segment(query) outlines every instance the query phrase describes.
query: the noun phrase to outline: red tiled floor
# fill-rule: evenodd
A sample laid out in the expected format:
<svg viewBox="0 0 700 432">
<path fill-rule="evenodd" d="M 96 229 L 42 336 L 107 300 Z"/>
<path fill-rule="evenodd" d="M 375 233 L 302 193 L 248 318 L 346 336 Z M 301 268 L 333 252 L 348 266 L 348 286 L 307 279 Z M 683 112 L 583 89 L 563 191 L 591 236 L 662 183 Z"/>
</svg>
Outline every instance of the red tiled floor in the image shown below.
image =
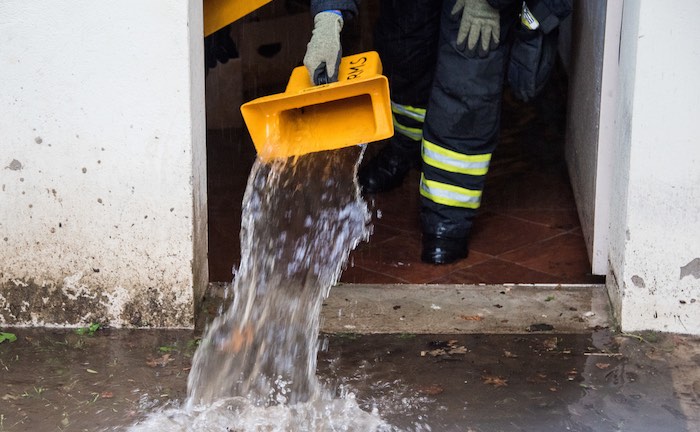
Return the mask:
<svg viewBox="0 0 700 432">
<path fill-rule="evenodd" d="M 531 210 L 512 210 L 508 212 L 510 216 L 550 227 L 568 231 L 579 226 L 579 222 L 578 215 L 575 209 L 553 210 L 544 210 L 535 209 Z"/>
<path fill-rule="evenodd" d="M 370 271 L 374 274 L 380 274 L 409 283 L 430 283 L 446 274 L 487 260 L 491 257 L 475 251 L 471 252 L 467 259 L 452 264 L 441 266 L 426 264 L 420 261 L 420 231 L 415 232 L 397 236 L 378 245 L 373 245 L 371 237 L 367 246 L 358 250 L 351 254 L 351 259 L 356 267 Z M 369 276 L 365 277 L 358 275 L 359 270 L 356 270 L 352 279 L 344 273 L 341 279 L 342 281 L 356 283 L 376 283 Z"/>
<path fill-rule="evenodd" d="M 504 254 L 501 258 L 547 274 L 557 275 L 567 280 L 575 280 L 582 281 L 587 279 L 590 271 L 585 244 L 581 235 L 566 233 L 544 241 L 533 243 L 514 251 Z"/>
<path fill-rule="evenodd" d="M 491 284 L 504 283 L 540 283 L 562 283 L 566 282 L 565 278 L 537 271 L 512 262 L 494 258 L 484 262 L 455 271 L 443 277 L 434 280 L 433 283 L 446 284 L 462 284 L 467 283 L 474 284 L 487 283 Z"/>
<path fill-rule="evenodd" d="M 496 256 L 515 249 L 550 238 L 562 233 L 564 231 L 513 217 L 507 214 L 482 213 L 476 220 L 472 232 L 469 249 L 491 255 Z"/>
<path fill-rule="evenodd" d="M 350 261 L 347 268 L 342 271 L 342 280 L 347 283 L 370 284 L 396 284 L 407 283 L 406 280 L 398 278 L 379 272 L 372 271 L 372 270 L 354 265 L 354 267 Z"/>
</svg>

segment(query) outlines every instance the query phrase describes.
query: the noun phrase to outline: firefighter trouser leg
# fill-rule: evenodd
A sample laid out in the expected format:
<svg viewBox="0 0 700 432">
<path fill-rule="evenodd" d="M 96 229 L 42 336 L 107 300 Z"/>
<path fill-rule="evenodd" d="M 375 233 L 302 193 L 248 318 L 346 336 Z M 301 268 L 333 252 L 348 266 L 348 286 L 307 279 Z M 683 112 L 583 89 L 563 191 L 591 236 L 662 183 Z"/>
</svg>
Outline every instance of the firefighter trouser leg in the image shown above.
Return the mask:
<svg viewBox="0 0 700 432">
<path fill-rule="evenodd" d="M 422 150 L 422 172 L 420 188 L 421 200 L 421 221 L 424 234 L 453 238 L 468 237 L 476 210 L 480 204 L 485 179 L 492 153 L 496 145 L 500 121 L 501 101 L 508 50 L 505 36 L 517 15 L 501 12 L 501 44 L 484 58 L 475 57 L 469 58 L 456 49 L 456 37 L 460 20 L 450 16 L 454 1 L 443 1 L 437 64 L 423 131 Z"/>
<path fill-rule="evenodd" d="M 383 65 L 383 73 L 389 78 L 395 131 L 395 136 L 391 141 L 391 145 L 401 152 L 418 156 L 422 135 L 422 130 L 428 101 L 431 89 L 437 56 L 440 20 L 440 2 L 435 0 L 380 0 L 380 12 L 375 33 L 375 47 L 379 54 Z"/>
</svg>

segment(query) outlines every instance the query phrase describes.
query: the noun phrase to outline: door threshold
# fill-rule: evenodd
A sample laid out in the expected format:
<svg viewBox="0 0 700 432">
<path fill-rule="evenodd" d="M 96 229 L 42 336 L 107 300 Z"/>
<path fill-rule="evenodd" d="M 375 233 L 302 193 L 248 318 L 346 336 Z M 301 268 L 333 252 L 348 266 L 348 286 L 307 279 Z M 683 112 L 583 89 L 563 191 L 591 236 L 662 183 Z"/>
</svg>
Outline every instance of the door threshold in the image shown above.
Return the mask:
<svg viewBox="0 0 700 432">
<path fill-rule="evenodd" d="M 613 321 L 605 284 L 580 285 L 550 284 L 509 284 L 487 285 L 342 284 L 332 288 L 329 296 L 323 303 L 321 331 L 329 333 L 352 333 L 363 334 L 386 333 L 429 334 L 520 334 L 543 333 L 589 333 L 595 329 L 612 327 Z"/>
</svg>

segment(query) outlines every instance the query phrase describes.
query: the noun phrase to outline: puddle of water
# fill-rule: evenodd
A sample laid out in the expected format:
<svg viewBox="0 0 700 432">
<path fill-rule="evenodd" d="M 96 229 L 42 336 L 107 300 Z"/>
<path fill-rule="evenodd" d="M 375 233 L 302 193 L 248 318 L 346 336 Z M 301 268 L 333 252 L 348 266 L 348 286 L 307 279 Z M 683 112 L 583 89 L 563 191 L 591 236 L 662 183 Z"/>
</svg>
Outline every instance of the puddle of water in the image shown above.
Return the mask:
<svg viewBox="0 0 700 432">
<path fill-rule="evenodd" d="M 699 430 L 700 420 L 700 339 L 674 336 L 641 339 L 618 337 L 603 329 L 590 334 L 464 335 L 359 335 L 355 334 L 321 335 L 323 349 L 319 351 L 317 376 L 327 389 L 337 389 L 334 398 L 326 391 L 320 399 L 292 405 L 257 406 L 241 399 L 224 400 L 188 411 L 183 407 L 196 334 L 188 330 L 100 330 L 94 335 L 79 335 L 68 329 L 14 329 L 18 340 L 0 344 L 0 431 L 76 431 L 123 430 L 138 421 L 140 430 L 215 430 L 219 431 L 272 430 L 348 430 L 457 431 L 620 432 L 687 432 Z"/>
<path fill-rule="evenodd" d="M 396 430 L 383 422 L 376 412 L 366 412 L 359 408 L 352 395 L 347 395 L 343 398 L 316 398 L 308 402 L 291 405 L 257 406 L 245 398 L 239 397 L 221 399 L 207 405 L 200 405 L 184 409 L 169 409 L 151 415 L 144 421 L 128 430 L 132 431 L 153 431 L 186 432 L 197 431 L 208 432 L 237 431 L 235 432 L 252 431 L 286 432 L 291 431 L 389 431 Z"/>
<path fill-rule="evenodd" d="M 364 149 L 358 147 L 329 152 L 322 152 L 267 164 L 257 161 L 252 168 L 243 202 L 241 241 L 241 265 L 235 274 L 232 306 L 210 324 L 195 355 L 188 381 L 188 396 L 183 409 L 173 409 L 156 414 L 131 430 L 276 430 L 353 431 L 388 430 L 377 414 L 361 410 L 350 393 L 335 398 L 335 392 L 320 385 L 316 373 L 321 304 L 338 279 L 350 252 L 359 242 L 368 238 L 370 214 L 356 184 L 356 171 Z"/>
</svg>

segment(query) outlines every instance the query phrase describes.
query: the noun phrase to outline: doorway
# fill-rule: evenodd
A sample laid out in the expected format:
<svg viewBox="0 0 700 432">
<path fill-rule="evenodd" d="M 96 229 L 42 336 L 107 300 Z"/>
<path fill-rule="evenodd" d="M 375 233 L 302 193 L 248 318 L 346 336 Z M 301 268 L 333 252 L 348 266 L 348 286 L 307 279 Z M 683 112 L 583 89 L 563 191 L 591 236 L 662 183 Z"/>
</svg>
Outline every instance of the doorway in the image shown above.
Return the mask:
<svg viewBox="0 0 700 432">
<path fill-rule="evenodd" d="M 591 268 L 565 160 L 567 76 L 562 67 L 558 67 L 542 95 L 536 100 L 527 104 L 519 102 L 507 92 L 504 97 L 499 145 L 493 157 L 484 193 L 484 199 L 471 236 L 469 258 L 441 267 L 420 262 L 420 245 L 418 171 L 412 171 L 400 188 L 391 192 L 366 198 L 372 213 L 373 234 L 368 242 L 361 243 L 351 255 L 346 269 L 341 276 L 341 283 L 388 284 L 401 283 L 472 284 L 526 283 L 569 284 L 602 283 L 603 277 L 591 275 Z M 249 171 L 255 156 L 250 139 L 243 128 L 212 128 L 207 130 L 209 219 L 209 261 L 211 282 L 231 282 L 233 269 L 240 260 L 239 238 L 241 203 Z M 344 28 L 344 55 L 372 49 L 367 33 L 376 14 L 376 2 L 364 2 L 363 18 Z M 242 81 L 244 100 L 283 91 L 285 81 L 261 84 L 244 76 Z M 272 2 L 267 8 L 276 7 L 276 11 L 262 9 L 241 23 L 280 19 L 300 12 L 298 2 L 288 2 L 295 9 L 285 12 L 278 2 Z M 365 161 L 378 149 L 381 143 L 367 145 Z M 241 43 L 245 43 L 245 28 L 238 28 Z"/>
</svg>

